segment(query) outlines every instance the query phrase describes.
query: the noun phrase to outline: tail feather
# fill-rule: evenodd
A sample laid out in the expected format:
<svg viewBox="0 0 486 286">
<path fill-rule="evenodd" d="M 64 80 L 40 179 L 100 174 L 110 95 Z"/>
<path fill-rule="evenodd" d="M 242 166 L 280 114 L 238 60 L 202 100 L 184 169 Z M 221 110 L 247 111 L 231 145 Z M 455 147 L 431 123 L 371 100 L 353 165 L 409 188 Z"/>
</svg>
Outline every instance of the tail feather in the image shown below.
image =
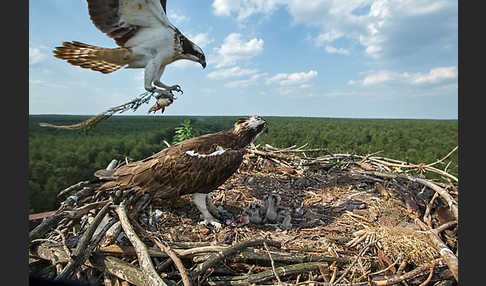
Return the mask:
<svg viewBox="0 0 486 286">
<path fill-rule="evenodd" d="M 127 48 L 104 48 L 86 44 L 75 41 L 70 42 L 63 42 L 61 47 L 56 47 L 53 52 L 55 57 L 65 60 L 71 64 L 103 73 L 110 73 L 119 69 L 128 64 L 131 56 L 131 51 Z"/>
</svg>

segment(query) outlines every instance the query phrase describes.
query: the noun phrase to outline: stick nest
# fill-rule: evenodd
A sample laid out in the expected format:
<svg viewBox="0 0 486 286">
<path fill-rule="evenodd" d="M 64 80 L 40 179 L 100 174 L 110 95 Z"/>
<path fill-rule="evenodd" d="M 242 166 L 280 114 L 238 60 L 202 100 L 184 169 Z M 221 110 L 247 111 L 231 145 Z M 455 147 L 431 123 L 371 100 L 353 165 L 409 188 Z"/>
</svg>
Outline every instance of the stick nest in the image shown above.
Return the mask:
<svg viewBox="0 0 486 286">
<path fill-rule="evenodd" d="M 58 277 L 116 285 L 127 283 L 135 285 L 155 285 L 175 285 L 178 281 L 186 285 L 227 285 L 274 284 L 299 285 L 304 282 L 322 285 L 392 285 L 406 281 L 410 286 L 432 281 L 448 281 L 455 285 L 457 257 L 453 254 L 457 251 L 457 178 L 438 168 L 456 149 L 440 160 L 431 164 L 414 164 L 372 155 L 338 154 L 310 157 L 315 152 L 322 152 L 326 149 L 309 149 L 304 146 L 279 149 L 269 146 L 251 146 L 239 170 L 211 195 L 216 208 L 223 211 L 227 220 L 221 229 L 200 225 L 201 217 L 187 195 L 169 202 L 152 200 L 149 196 L 134 197 L 130 192 L 121 193 L 116 191 L 100 193 L 95 191 L 100 182 L 95 180 L 80 182 L 61 192 L 59 196 L 66 197 L 57 212 L 30 232 L 29 261 L 31 274 L 52 278 Z M 276 215 L 272 220 L 261 216 L 261 222 L 250 216 L 248 211 L 257 206 L 263 209 L 269 194 L 279 198 L 275 209 Z M 120 220 L 125 210 L 128 215 L 127 224 Z M 426 177 L 433 173 L 440 178 L 433 180 Z"/>
</svg>

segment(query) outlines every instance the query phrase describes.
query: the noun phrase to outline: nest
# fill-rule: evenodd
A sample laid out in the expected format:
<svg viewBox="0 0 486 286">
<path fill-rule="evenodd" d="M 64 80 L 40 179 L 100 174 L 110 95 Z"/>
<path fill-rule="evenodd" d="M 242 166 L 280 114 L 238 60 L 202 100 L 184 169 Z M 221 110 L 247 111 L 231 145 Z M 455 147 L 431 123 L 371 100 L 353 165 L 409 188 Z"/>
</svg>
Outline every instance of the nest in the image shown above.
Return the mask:
<svg viewBox="0 0 486 286">
<path fill-rule="evenodd" d="M 180 282 L 187 286 L 197 283 L 205 285 L 226 285 L 275 284 L 298 285 L 304 283 L 328 285 L 392 285 L 405 281 L 411 286 L 433 281 L 457 282 L 457 258 L 454 254 L 457 249 L 457 178 L 435 167 L 447 159 L 456 149 L 437 162 L 417 165 L 372 155 L 335 154 L 313 157 L 308 155 L 325 149 L 307 149 L 303 146 L 278 149 L 271 146 L 251 146 L 238 172 L 211 194 L 215 209 L 223 212 L 221 229 L 200 224 L 201 217 L 187 195 L 169 202 L 153 200 L 147 196 L 136 197 L 130 192 L 94 192 L 100 182 L 95 180 L 80 182 L 61 192 L 60 197 L 68 196 L 54 214 L 30 232 L 29 261 L 31 274 L 51 278 L 101 282 L 111 286 L 124 282 L 135 285 L 173 285 Z M 432 172 L 441 176 L 440 180 L 427 179 L 425 175 Z"/>
<path fill-rule="evenodd" d="M 418 231 L 410 228 L 402 227 L 393 227 L 383 226 L 371 229 L 367 229 L 363 234 L 370 236 L 376 236 L 377 242 L 376 247 L 380 248 L 386 256 L 393 260 L 400 260 L 404 262 L 418 266 L 422 265 L 435 259 L 440 257 L 439 250 L 436 245 L 425 232 Z"/>
</svg>

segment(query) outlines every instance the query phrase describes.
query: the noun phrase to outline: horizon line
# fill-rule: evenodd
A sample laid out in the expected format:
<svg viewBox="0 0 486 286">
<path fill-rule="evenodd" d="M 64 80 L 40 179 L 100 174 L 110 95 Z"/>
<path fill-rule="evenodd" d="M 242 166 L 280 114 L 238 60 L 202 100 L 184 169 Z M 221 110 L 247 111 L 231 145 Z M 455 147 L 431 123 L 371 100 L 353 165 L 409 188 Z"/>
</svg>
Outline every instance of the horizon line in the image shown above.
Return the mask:
<svg viewBox="0 0 486 286">
<path fill-rule="evenodd" d="M 458 118 L 435 118 L 413 117 L 363 117 L 329 116 L 315 116 L 309 115 L 305 116 L 295 115 L 273 115 L 257 114 L 264 117 L 280 117 L 303 118 L 312 118 L 335 119 L 373 119 L 396 120 L 458 120 Z M 118 114 L 111 116 L 114 117 L 164 117 L 164 116 L 169 117 L 228 117 L 235 117 L 248 116 L 251 114 L 243 115 L 202 115 L 180 114 L 162 115 L 164 114 Z M 97 114 L 67 114 L 45 113 L 39 114 L 29 114 L 29 116 L 94 116 Z"/>
</svg>

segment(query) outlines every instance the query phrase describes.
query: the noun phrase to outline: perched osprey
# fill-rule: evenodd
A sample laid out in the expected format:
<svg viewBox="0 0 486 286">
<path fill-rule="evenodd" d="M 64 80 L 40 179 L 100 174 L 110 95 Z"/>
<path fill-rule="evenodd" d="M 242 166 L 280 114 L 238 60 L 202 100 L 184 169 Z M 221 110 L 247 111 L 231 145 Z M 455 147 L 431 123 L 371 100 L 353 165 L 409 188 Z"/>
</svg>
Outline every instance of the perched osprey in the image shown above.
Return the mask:
<svg viewBox="0 0 486 286">
<path fill-rule="evenodd" d="M 187 194 L 192 194 L 193 201 L 204 217 L 204 223 L 210 223 L 215 226 L 220 227 L 219 222 L 209 213 L 206 203 L 206 195 L 221 185 L 239 168 L 248 145 L 252 142 L 263 132 L 267 132 L 266 120 L 255 115 L 239 119 L 230 130 L 204 135 L 186 140 L 165 149 L 145 159 L 127 164 L 112 171 L 100 170 L 94 174 L 99 178 L 110 180 L 99 187 L 99 191 L 111 189 L 134 189 L 143 193 L 151 193 L 153 198 L 168 199 Z"/>
<path fill-rule="evenodd" d="M 105 73 L 111 73 L 125 66 L 129 68 L 145 68 L 144 79 L 144 86 L 147 91 L 158 93 L 160 97 L 173 99 L 172 91 L 181 91 L 179 84 L 171 86 L 163 84 L 160 80 L 166 66 L 176 60 L 185 59 L 200 63 L 204 69 L 206 65 L 205 56 L 201 48 L 187 38 L 173 25 L 169 21 L 166 14 L 166 0 L 87 0 L 90 18 L 97 28 L 115 40 L 119 48 L 103 48 L 75 41 L 62 43 L 63 47 L 55 47 L 54 56 L 65 60 L 74 65 Z"/>
</svg>

